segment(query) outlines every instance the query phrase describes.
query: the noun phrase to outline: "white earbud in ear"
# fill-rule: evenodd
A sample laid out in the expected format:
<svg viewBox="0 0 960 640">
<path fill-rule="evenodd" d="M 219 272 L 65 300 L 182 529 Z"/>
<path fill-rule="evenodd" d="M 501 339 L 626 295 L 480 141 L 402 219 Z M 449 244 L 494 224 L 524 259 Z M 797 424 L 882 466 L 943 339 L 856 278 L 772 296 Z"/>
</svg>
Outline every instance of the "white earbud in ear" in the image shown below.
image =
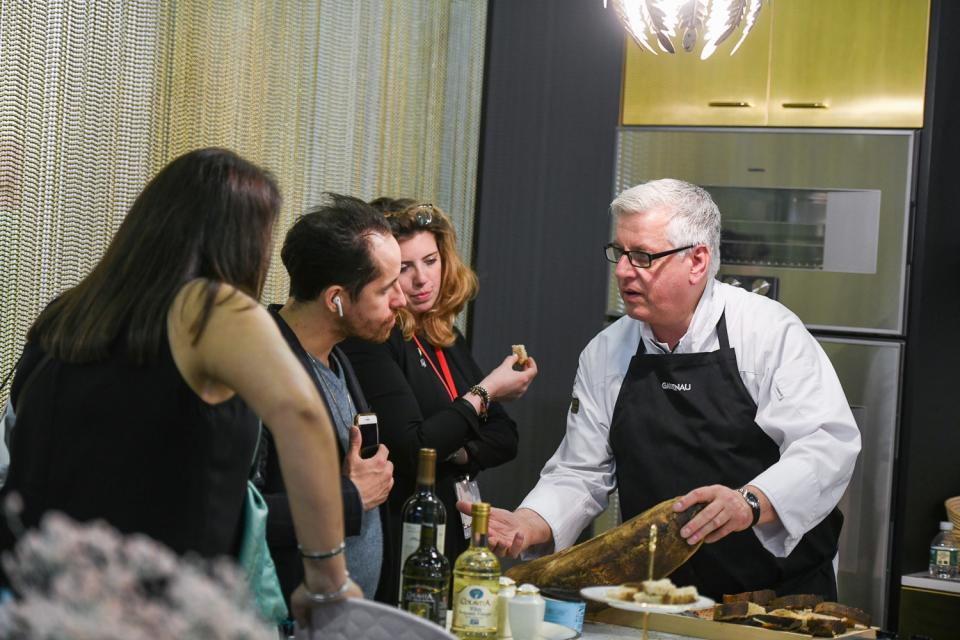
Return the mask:
<svg viewBox="0 0 960 640">
<path fill-rule="evenodd" d="M 344 314 L 341 300 L 340 296 L 336 296 L 333 298 L 333 302 L 336 306 L 339 317 L 343 318 Z"/>
</svg>

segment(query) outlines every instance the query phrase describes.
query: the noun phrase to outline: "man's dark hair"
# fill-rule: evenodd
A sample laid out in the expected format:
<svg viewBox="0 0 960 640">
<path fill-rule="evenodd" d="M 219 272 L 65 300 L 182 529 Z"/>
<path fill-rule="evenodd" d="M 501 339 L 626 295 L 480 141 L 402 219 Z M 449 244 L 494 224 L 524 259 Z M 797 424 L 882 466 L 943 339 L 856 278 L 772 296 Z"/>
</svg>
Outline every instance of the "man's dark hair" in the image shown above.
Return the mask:
<svg viewBox="0 0 960 640">
<path fill-rule="evenodd" d="M 351 298 L 356 298 L 364 287 L 379 275 L 370 252 L 369 236 L 375 233 L 390 237 L 392 232 L 382 214 L 375 208 L 358 198 L 326 192 L 326 202 L 299 218 L 287 233 L 281 252 L 281 258 L 290 278 L 290 295 L 297 301 L 311 301 L 317 299 L 323 290 L 332 285 L 344 286 Z"/>
</svg>

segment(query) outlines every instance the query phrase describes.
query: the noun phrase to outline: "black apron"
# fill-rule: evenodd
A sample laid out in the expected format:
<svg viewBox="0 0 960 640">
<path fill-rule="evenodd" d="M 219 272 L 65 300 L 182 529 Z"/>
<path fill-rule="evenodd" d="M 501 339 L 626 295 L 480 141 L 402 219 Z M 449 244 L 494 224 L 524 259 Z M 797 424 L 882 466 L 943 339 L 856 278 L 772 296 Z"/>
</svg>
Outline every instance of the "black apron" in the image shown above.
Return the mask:
<svg viewBox="0 0 960 640">
<path fill-rule="evenodd" d="M 624 521 L 667 499 L 680 496 L 697 487 L 718 484 L 739 489 L 779 460 L 779 447 L 755 422 L 757 407 L 740 378 L 735 351 L 730 347 L 723 314 L 716 327 L 720 350 L 706 353 L 647 355 L 642 338 L 621 386 L 611 421 L 610 442 L 616 462 L 619 497 Z M 843 519 L 836 507 L 826 519 L 806 534 L 787 558 L 778 558 L 765 549 L 751 529 L 729 534 L 718 542 L 706 544 L 670 577 L 678 585 L 695 585 L 701 593 L 718 600 L 723 595 L 770 588 L 779 594 L 812 593 L 836 601 L 836 580 L 832 564 Z"/>
</svg>

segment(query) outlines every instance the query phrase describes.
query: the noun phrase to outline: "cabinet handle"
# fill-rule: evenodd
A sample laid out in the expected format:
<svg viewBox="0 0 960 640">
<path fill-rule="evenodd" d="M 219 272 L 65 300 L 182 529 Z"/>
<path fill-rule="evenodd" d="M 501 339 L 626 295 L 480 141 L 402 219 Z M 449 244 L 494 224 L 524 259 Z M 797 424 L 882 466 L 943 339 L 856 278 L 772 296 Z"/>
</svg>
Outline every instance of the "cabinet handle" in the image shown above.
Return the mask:
<svg viewBox="0 0 960 640">
<path fill-rule="evenodd" d="M 723 107 L 746 108 L 751 107 L 751 103 L 740 101 L 711 101 L 707 103 L 709 107 Z"/>
<path fill-rule="evenodd" d="M 782 103 L 782 108 L 795 109 L 827 109 L 828 105 L 821 102 L 788 102 L 786 103 Z"/>
</svg>

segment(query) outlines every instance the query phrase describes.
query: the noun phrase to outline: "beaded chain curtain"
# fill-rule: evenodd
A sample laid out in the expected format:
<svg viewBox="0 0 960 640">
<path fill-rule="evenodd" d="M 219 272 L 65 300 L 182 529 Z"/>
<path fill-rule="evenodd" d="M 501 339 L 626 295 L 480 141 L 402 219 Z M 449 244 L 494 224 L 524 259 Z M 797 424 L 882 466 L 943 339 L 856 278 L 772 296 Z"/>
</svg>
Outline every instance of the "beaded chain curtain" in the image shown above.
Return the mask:
<svg viewBox="0 0 960 640">
<path fill-rule="evenodd" d="M 21 350 L 26 331 L 44 305 L 59 292 L 77 283 L 99 259 L 131 202 L 150 176 L 174 157 L 190 149 L 213 145 L 229 147 L 270 169 L 279 178 L 285 205 L 275 235 L 275 257 L 288 225 L 329 190 L 369 199 L 380 195 L 416 197 L 448 210 L 457 225 L 461 254 L 470 259 L 487 3 L 476 0 L 397 0 L 375 1 L 203 0 L 158 2 L 0 0 L 0 227 L 0 377 L 10 372 Z M 264 301 L 283 301 L 289 286 L 278 258 L 272 265 Z"/>
<path fill-rule="evenodd" d="M 152 143 L 154 88 L 158 82 L 160 44 L 155 26 L 160 18 L 152 3 L 98 2 L 33 2 L 6 0 L 0 3 L 0 381 L 8 375 L 20 353 L 27 330 L 47 301 L 77 282 L 90 270 L 107 246 L 132 200 L 154 170 L 148 157 Z M 0 403 L 5 401 L 10 388 L 0 391 Z"/>
</svg>

